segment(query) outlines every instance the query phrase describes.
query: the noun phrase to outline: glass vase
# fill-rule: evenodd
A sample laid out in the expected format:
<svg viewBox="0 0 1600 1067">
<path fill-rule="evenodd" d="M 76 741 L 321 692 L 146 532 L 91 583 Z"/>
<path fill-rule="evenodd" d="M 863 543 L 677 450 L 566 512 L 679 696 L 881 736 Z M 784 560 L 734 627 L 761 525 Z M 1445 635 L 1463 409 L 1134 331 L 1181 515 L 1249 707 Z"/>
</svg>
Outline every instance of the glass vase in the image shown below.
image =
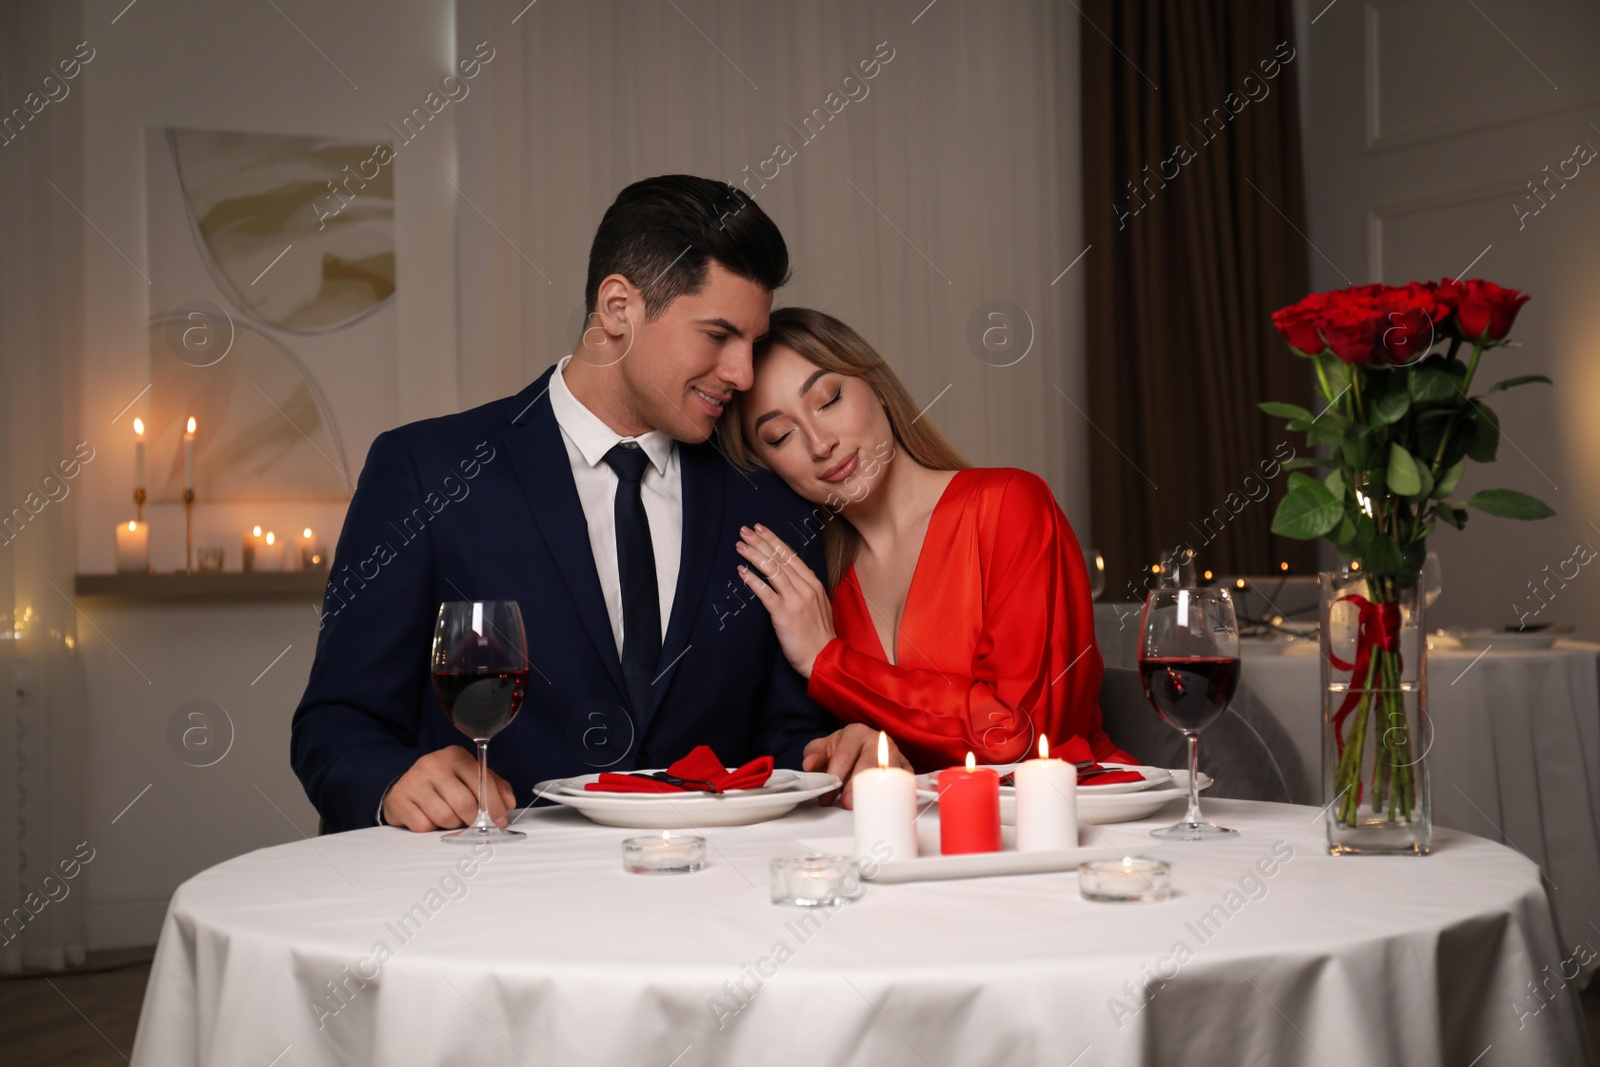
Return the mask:
<svg viewBox="0 0 1600 1067">
<path fill-rule="evenodd" d="M 1369 580 L 1358 570 L 1320 573 L 1320 626 L 1323 721 L 1323 787 L 1324 815 L 1330 854 L 1428 854 L 1431 849 L 1431 801 L 1427 758 L 1433 732 L 1427 715 L 1426 636 L 1422 583 L 1382 577 Z"/>
</svg>

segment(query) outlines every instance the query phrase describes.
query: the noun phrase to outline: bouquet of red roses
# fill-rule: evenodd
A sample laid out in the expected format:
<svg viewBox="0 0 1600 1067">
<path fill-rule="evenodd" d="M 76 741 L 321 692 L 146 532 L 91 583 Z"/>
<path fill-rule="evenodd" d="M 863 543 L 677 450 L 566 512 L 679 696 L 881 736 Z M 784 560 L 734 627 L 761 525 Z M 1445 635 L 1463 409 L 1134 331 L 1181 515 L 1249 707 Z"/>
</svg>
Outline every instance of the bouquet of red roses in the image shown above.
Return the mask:
<svg viewBox="0 0 1600 1067">
<path fill-rule="evenodd" d="M 1511 489 L 1483 489 L 1464 501 L 1452 500 L 1468 460 L 1494 461 L 1500 438 L 1499 419 L 1485 401 L 1493 393 L 1532 382 L 1551 382 L 1543 375 L 1521 375 L 1500 380 L 1478 395 L 1471 391 L 1483 354 L 1511 344 L 1507 335 L 1528 296 L 1483 280 L 1445 280 L 1441 282 L 1359 286 L 1310 296 L 1272 315 L 1294 354 L 1312 360 L 1325 405 L 1318 415 L 1292 404 L 1268 402 L 1259 406 L 1269 414 L 1288 419 L 1288 429 L 1306 432 L 1312 443 L 1330 446 L 1325 457 L 1293 460 L 1286 493 L 1274 517 L 1272 532 L 1297 539 L 1329 538 L 1366 576 L 1369 603 L 1362 603 L 1363 646 L 1371 653 L 1358 659 L 1350 695 L 1334 726 L 1353 710 L 1352 745 L 1340 745 L 1340 822 L 1353 826 L 1361 793 L 1360 760 L 1369 709 L 1384 723 L 1383 745 L 1390 757 L 1370 796 L 1375 805 L 1386 795 L 1393 811 L 1410 811 L 1410 764 L 1404 759 L 1408 736 L 1403 709 L 1386 695 L 1398 691 L 1401 664 L 1388 633 L 1397 628 L 1399 592 L 1415 586 L 1426 556 L 1426 541 L 1440 521 L 1464 529 L 1469 506 L 1499 517 L 1536 520 L 1554 513 L 1544 502 Z M 1301 471 L 1310 467 L 1332 468 L 1321 482 Z"/>
</svg>

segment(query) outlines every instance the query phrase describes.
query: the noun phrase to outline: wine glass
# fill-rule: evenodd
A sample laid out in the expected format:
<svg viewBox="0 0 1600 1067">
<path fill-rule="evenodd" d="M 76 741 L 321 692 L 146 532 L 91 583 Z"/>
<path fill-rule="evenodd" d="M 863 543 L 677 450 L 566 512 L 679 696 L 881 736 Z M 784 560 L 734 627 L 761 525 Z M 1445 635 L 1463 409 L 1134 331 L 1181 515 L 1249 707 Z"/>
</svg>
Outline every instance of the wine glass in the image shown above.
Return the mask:
<svg viewBox="0 0 1600 1067">
<path fill-rule="evenodd" d="M 525 838 L 523 833 L 497 827 L 490 817 L 487 802 L 487 748 L 489 740 L 513 721 L 524 699 L 529 676 L 525 634 L 519 607 L 515 601 L 459 601 L 440 604 L 431 657 L 433 688 L 440 705 L 453 724 L 476 743 L 478 756 L 478 815 L 473 825 L 440 838 L 451 843 L 506 842 Z"/>
<path fill-rule="evenodd" d="M 1232 594 L 1228 589 L 1158 588 L 1149 593 L 1142 616 L 1139 670 L 1145 694 L 1160 717 L 1187 737 L 1189 750 L 1189 802 L 1186 817 L 1173 826 L 1151 831 L 1153 837 L 1174 840 L 1206 840 L 1236 836 L 1238 831 L 1219 827 L 1202 819 L 1198 802 L 1198 733 L 1225 711 L 1237 687 L 1240 659 L 1239 641 Z"/>
</svg>

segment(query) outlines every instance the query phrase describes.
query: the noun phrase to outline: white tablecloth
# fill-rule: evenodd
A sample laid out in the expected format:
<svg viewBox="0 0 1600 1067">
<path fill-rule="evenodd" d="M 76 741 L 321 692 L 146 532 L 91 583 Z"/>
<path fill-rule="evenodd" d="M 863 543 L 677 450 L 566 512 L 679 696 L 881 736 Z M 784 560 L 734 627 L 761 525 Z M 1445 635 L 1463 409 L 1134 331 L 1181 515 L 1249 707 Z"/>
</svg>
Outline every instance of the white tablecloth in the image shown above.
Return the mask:
<svg viewBox="0 0 1600 1067">
<path fill-rule="evenodd" d="M 1428 705 L 1435 739 L 1428 753 L 1435 823 L 1506 843 L 1542 866 L 1563 942 L 1569 951 L 1580 942 L 1600 946 L 1600 879 L 1600 645 L 1564 641 L 1557 649 L 1532 651 L 1431 650 L 1428 659 Z M 1305 766 L 1311 794 L 1295 800 L 1321 804 L 1321 718 L 1319 660 L 1314 644 L 1284 655 L 1247 644 L 1240 682 L 1272 711 L 1293 738 Z M 1599 954 L 1583 967 L 1587 974 L 1600 969 Z"/>
<path fill-rule="evenodd" d="M 1208 813 L 1244 832 L 1232 842 L 1162 844 L 1179 895 L 1164 905 L 1098 905 L 1081 900 L 1073 873 L 868 887 L 863 900 L 830 913 L 775 907 L 768 900 L 767 860 L 799 851 L 790 841 L 850 833 L 849 814 L 808 805 L 781 822 L 710 831 L 710 867 L 688 877 L 638 877 L 621 870 L 619 842 L 628 832 L 591 825 L 569 810 L 538 809 L 521 819 L 530 839 L 498 848 L 468 876 L 450 873 L 465 851 L 400 829 L 375 828 L 248 853 L 195 876 L 174 894 L 149 982 L 133 1062 L 154 1067 L 206 1064 L 614 1064 L 689 1067 L 710 1064 L 1090 1065 L 1182 1062 L 1290 1065 L 1575 1064 L 1589 1062 L 1572 985 L 1535 999 L 1527 982 L 1557 973 L 1571 954 L 1558 943 L 1538 871 L 1509 848 L 1445 830 L 1432 857 L 1328 857 L 1316 808 L 1219 800 Z M 1175 803 L 1159 819 L 1111 828 L 1136 840 L 1182 811 Z"/>
</svg>

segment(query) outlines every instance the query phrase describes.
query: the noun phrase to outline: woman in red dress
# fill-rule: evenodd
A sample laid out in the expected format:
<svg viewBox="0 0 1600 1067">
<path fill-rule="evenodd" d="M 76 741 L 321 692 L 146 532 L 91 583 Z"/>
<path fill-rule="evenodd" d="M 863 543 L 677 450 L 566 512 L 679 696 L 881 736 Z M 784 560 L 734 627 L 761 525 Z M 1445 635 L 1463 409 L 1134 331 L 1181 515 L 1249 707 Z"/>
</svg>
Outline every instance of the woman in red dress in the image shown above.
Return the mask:
<svg viewBox="0 0 1600 1067">
<path fill-rule="evenodd" d="M 804 536 L 823 538 L 828 574 L 818 577 L 778 535 L 761 527 L 743 532 L 741 576 L 771 614 L 784 654 L 808 683 L 808 694 L 840 719 L 887 731 L 919 772 L 959 764 L 972 752 L 980 763 L 1014 762 L 1036 751 L 1041 733 L 1056 747 L 1075 735 L 1086 739 L 1098 760 L 1137 763 L 1105 736 L 1097 699 L 1104 666 L 1095 641 L 1087 568 L 1073 532 L 1047 485 L 1034 474 L 1013 468 L 972 469 L 920 414 L 898 377 L 860 335 L 839 320 L 813 309 L 787 308 L 772 312 L 769 333 L 756 348 L 754 385 L 725 412 L 719 435 L 735 463 L 768 467 L 816 507 Z"/>
</svg>

